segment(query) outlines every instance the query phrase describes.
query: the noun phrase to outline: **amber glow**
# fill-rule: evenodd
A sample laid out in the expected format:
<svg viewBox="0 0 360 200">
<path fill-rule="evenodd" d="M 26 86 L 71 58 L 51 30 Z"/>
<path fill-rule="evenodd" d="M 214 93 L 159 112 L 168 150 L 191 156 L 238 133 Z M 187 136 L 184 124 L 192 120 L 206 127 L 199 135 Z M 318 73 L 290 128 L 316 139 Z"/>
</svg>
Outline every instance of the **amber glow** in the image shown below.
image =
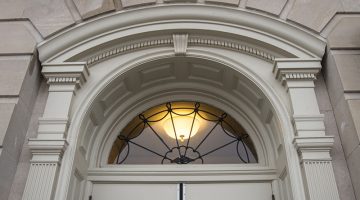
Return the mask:
<svg viewBox="0 0 360 200">
<path fill-rule="evenodd" d="M 195 136 L 199 130 L 200 124 L 199 120 L 195 118 L 194 123 L 192 129 L 191 136 L 190 136 L 190 132 L 193 120 L 193 115 L 188 115 L 190 116 L 173 116 L 174 126 L 173 125 L 172 121 L 170 117 L 165 120 L 163 124 L 163 127 L 166 133 L 171 137 L 175 139 L 174 127 L 176 131 L 177 139 L 181 141 L 182 142 L 190 137 L 191 137 Z"/>
</svg>

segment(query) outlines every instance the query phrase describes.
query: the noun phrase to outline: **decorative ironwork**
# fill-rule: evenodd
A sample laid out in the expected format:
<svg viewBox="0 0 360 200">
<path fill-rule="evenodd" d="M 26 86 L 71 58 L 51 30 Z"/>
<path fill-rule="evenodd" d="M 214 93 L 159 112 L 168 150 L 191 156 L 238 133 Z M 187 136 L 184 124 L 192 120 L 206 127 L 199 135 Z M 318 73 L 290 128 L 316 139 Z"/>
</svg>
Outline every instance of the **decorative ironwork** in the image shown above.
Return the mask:
<svg viewBox="0 0 360 200">
<path fill-rule="evenodd" d="M 185 107 L 174 107 L 172 102 L 170 102 L 165 104 L 162 109 L 156 111 L 150 114 L 141 113 L 135 120 L 137 123 L 122 133 L 117 138 L 121 144 L 116 157 L 115 164 L 123 164 L 129 155 L 131 145 L 133 145 L 149 152 L 161 158 L 161 164 L 168 163 L 184 164 L 193 163 L 200 160 L 203 165 L 205 157 L 236 142 L 236 150 L 238 158 L 244 163 L 251 163 L 249 153 L 257 160 L 254 148 L 248 134 L 241 130 L 239 134 L 239 127 L 235 129 L 232 125 L 233 119 L 224 112 L 217 109 L 217 112 L 213 113 L 210 109 L 206 109 L 198 102 L 191 103 L 194 106 L 189 106 L 189 101 Z M 138 143 L 133 140 L 140 136 L 147 126 L 164 146 L 167 151 L 162 153 Z M 228 142 L 220 145 L 208 150 L 204 153 L 201 153 L 199 149 L 214 131 L 216 127 L 220 127 L 224 134 L 232 139 Z M 205 135 L 198 144 L 194 146 L 190 146 L 190 142 L 192 138 L 194 124 L 197 117 L 208 122 L 212 122 L 213 126 Z M 155 124 L 167 118 L 171 120 L 176 145 L 172 146 L 166 142 L 153 126 Z M 183 116 L 192 117 L 189 134 L 185 143 L 184 135 L 180 136 L 176 129 L 174 119 L 176 116 L 185 117 Z M 120 156 L 123 151 L 126 151 L 126 155 Z M 240 151 L 244 151 L 246 153 L 241 153 Z M 248 145 L 253 147 L 251 149 Z"/>
</svg>

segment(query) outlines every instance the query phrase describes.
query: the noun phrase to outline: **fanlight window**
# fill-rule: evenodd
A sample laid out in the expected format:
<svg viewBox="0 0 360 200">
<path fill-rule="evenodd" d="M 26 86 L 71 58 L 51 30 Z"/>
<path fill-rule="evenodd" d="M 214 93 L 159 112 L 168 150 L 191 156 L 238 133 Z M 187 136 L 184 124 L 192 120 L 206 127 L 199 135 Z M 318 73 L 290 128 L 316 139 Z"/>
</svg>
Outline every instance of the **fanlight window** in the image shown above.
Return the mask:
<svg viewBox="0 0 360 200">
<path fill-rule="evenodd" d="M 151 108 L 140 114 L 129 122 L 118 135 L 112 146 L 108 159 L 108 164 L 192 164 L 257 163 L 258 161 L 254 145 L 251 139 L 242 126 L 232 117 L 223 111 L 207 104 L 196 102 L 168 102 Z"/>
</svg>

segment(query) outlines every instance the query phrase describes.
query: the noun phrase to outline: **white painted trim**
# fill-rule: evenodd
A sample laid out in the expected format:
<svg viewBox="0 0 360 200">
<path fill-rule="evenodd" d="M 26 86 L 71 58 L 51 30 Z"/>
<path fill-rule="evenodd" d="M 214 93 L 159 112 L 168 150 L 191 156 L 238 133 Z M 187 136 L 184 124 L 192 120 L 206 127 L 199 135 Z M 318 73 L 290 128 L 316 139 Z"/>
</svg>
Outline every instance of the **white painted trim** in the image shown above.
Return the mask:
<svg viewBox="0 0 360 200">
<path fill-rule="evenodd" d="M 133 181 L 121 175 L 137 174 L 146 182 L 146 177 L 156 181 L 160 177 L 166 177 L 161 181 L 169 181 L 173 178 L 179 178 L 184 172 L 195 181 L 205 180 L 197 174 L 207 174 L 215 180 L 248 180 L 252 179 L 274 181 L 281 175 L 285 180 L 288 175 L 294 200 L 302 200 L 306 199 L 299 157 L 292 141 L 301 142 L 294 134 L 291 114 L 299 114 L 294 116 L 295 123 L 301 124 L 304 120 L 297 120 L 305 115 L 290 112 L 298 106 L 291 97 L 297 88 L 304 87 L 312 99 L 313 84 L 302 80 L 312 81 L 320 69 L 319 58 L 324 53 L 325 43 L 321 37 L 277 19 L 243 10 L 203 5 L 166 5 L 159 7 L 149 7 L 124 11 L 93 19 L 69 29 L 50 38 L 39 45 L 40 58 L 44 66 L 44 75 L 50 79 L 51 93 L 58 93 L 46 102 L 53 107 L 58 100 L 65 100 L 63 107 L 72 109 L 57 113 L 58 109 L 45 111 L 53 115 L 44 115 L 54 127 L 54 133 L 61 129 L 56 135 L 57 139 L 65 137 L 69 145 L 64 153 L 58 175 L 53 173 L 57 185 L 54 200 L 65 200 L 75 172 L 84 178 L 89 174 L 92 181 Z M 260 163 L 256 165 L 247 165 L 248 169 L 242 165 L 222 167 L 218 165 L 212 169 L 208 166 L 198 170 L 183 170 L 167 168 L 158 168 L 157 176 L 153 176 L 145 169 L 127 170 L 123 167 L 115 167 L 107 165 L 100 158 L 107 153 L 105 147 L 116 132 L 121 126 L 115 123 L 126 123 L 119 113 L 129 116 L 166 100 L 185 100 L 191 98 L 197 98 L 220 107 L 245 121 L 245 127 L 254 137 L 260 152 L 264 154 Z M 223 81 L 214 76 L 193 78 L 201 84 L 186 84 L 186 81 L 179 82 L 174 93 L 167 87 L 176 85 L 165 85 L 166 78 L 152 88 L 150 83 L 144 86 L 136 85 L 129 89 L 134 94 L 120 105 L 114 104 L 116 108 L 106 113 L 98 103 L 104 95 L 100 92 L 110 93 L 107 86 L 115 88 L 126 78 L 132 81 L 130 74 L 152 62 L 177 58 L 172 37 L 174 33 L 188 34 L 188 38 L 179 42 L 186 47 L 176 50 L 187 58 L 200 59 L 208 68 L 211 64 L 219 66 L 213 70 L 220 73 L 222 69 L 231 69 L 233 74 L 239 77 L 240 91 L 234 92 L 236 88 L 227 80 L 229 73 Z M 286 96 L 285 91 L 279 91 L 280 84 L 275 83 L 269 63 L 274 59 L 282 76 L 277 76 L 284 78 L 291 94 Z M 316 65 L 314 69 L 301 68 L 288 71 L 279 56 L 289 57 L 286 62 L 303 64 L 307 61 Z M 71 66 L 76 72 L 76 78 L 67 79 L 70 72 L 64 74 L 65 67 L 75 64 L 71 62 L 81 62 L 82 68 Z M 66 123 L 62 123 L 60 129 L 56 120 L 56 114 L 60 115 L 59 119 L 71 119 L 68 131 Z M 281 135 L 276 136 L 268 127 L 272 118 Z M 92 119 L 94 123 L 94 135 L 86 135 L 85 130 Z M 316 111 L 305 118 L 319 125 Z M 283 151 L 281 165 L 276 170 L 278 151 Z M 78 150 L 84 139 L 89 139 L 88 149 Z M 231 95 L 220 89 L 214 89 L 216 84 L 226 86 Z M 92 65 L 89 75 L 84 61 Z M 91 189 L 91 181 L 84 190 L 88 194 Z M 118 45 L 124 43 L 129 45 L 122 49 Z M 69 88 L 68 83 L 82 87 Z M 109 49 L 97 49 L 107 44 Z M 76 97 L 69 93 L 77 89 Z M 128 43 L 124 41 L 141 41 L 140 43 Z M 323 133 L 320 125 L 315 131 Z M 305 146 L 298 146 L 298 150 L 305 150 Z M 316 107 L 317 103 L 310 100 L 310 104 Z M 314 130 L 296 130 L 308 133 Z M 145 87 L 139 93 L 138 87 Z M 58 74 L 66 79 L 59 79 Z M 244 96 L 243 91 L 250 92 Z M 97 116 L 89 116 L 97 112 Z M 162 93 L 155 97 L 156 92 Z M 64 92 L 70 94 L 61 96 Z M 262 175 L 256 176 L 256 171 Z M 81 155 L 88 153 L 88 157 Z M 166 172 L 160 170 L 171 170 Z"/>
<path fill-rule="evenodd" d="M 202 32 L 212 30 L 219 33 L 238 35 L 240 30 L 244 32 L 240 34 L 251 36 L 258 33 L 257 40 L 261 40 L 267 37 L 266 41 L 275 46 L 280 46 L 268 40 L 272 38 L 288 44 L 288 48 L 283 50 L 292 52 L 289 48 L 298 49 L 306 53 L 312 57 L 322 57 L 325 46 L 325 40 L 319 36 L 317 36 L 305 30 L 275 18 L 252 12 L 236 9 L 205 5 L 166 5 L 134 9 L 126 11 L 122 11 L 88 21 L 80 24 L 54 36 L 39 44 L 38 48 L 40 60 L 44 62 L 53 59 L 58 54 L 62 54 L 72 48 L 75 44 L 79 44 L 93 40 L 100 35 L 103 38 L 113 32 L 121 31 L 124 33 L 128 30 L 124 29 L 125 26 L 129 30 L 137 28 L 137 33 L 143 33 L 152 31 L 146 28 L 159 22 L 163 25 L 168 24 L 167 32 L 177 30 L 186 31 L 191 29 L 196 30 L 204 30 Z M 196 24 L 184 26 L 180 25 L 188 22 L 196 22 Z M 228 24 L 228 28 L 219 28 L 218 26 Z M 237 27 L 237 30 L 229 32 L 231 27 Z M 136 36 L 136 32 L 132 32 L 128 35 Z M 211 25 L 217 25 L 218 28 L 212 29 Z M 244 31 L 253 32 L 247 35 Z M 156 27 L 152 30 L 162 30 Z M 176 26 L 169 26 L 169 22 Z M 115 38 L 123 38 L 118 36 Z"/>
<path fill-rule="evenodd" d="M 201 54 L 196 57 L 201 57 L 205 59 L 213 59 L 217 62 L 222 63 L 231 62 L 226 64 L 235 68 L 238 68 L 234 66 L 241 66 L 241 63 L 234 61 L 226 56 L 222 57 L 208 51 L 204 50 Z M 261 77 L 249 71 L 246 71 L 246 68 L 243 68 L 246 72 L 243 71 L 242 73 L 247 74 L 248 78 L 251 78 L 258 85 L 260 84 L 264 91 L 269 91 L 265 94 L 272 97 L 268 97 L 276 104 L 274 98 L 277 99 L 275 92 L 263 81 L 265 80 L 261 80 Z M 286 143 L 285 148 L 290 150 L 294 153 L 288 153 L 288 159 L 294 159 L 296 160 L 289 163 L 290 170 L 289 168 L 289 174 L 295 173 L 299 173 L 299 167 L 297 171 L 296 169 L 297 163 L 299 163 L 297 156 L 296 150 L 292 147 L 292 140 L 293 139 L 289 138 L 288 142 L 284 142 Z M 116 72 L 109 69 L 111 71 L 112 77 L 107 77 L 108 80 L 102 80 L 106 83 L 101 85 L 97 84 L 98 88 L 96 90 L 92 89 L 90 90 L 94 92 L 103 90 L 108 83 L 106 82 L 115 80 L 113 76 L 117 77 L 121 72 L 127 71 L 125 66 L 125 69 L 120 70 Z M 298 197 L 296 198 L 302 199 L 301 194 L 301 181 L 302 180 L 296 180 L 296 175 L 292 175 L 292 181 L 293 185 L 292 186 L 296 188 L 293 192 Z M 292 129 L 291 123 L 292 122 L 288 121 L 289 128 L 284 132 L 287 137 L 291 137 Z M 289 117 L 285 117 L 287 113 L 286 109 L 282 111 L 276 111 L 278 116 L 282 116 L 289 121 Z M 147 63 L 142 60 L 137 59 L 137 63 Z M 280 101 L 278 106 L 283 108 L 284 104 Z M 147 58 L 143 58 L 149 60 L 155 60 L 150 56 Z M 206 58 L 205 54 L 209 54 L 210 52 L 211 56 Z M 281 127 L 287 127 L 283 124 L 286 124 L 286 119 Z M 196 56 L 195 52 L 192 52 L 192 55 Z M 82 113 L 82 111 L 76 111 L 76 113 Z M 87 101 L 92 100 L 87 97 Z M 135 64 L 130 62 L 131 64 L 130 66 Z M 86 110 L 88 108 L 82 107 Z M 160 58 L 164 58 L 161 55 Z M 128 106 L 127 104 L 123 106 Z M 96 144 L 92 146 L 97 146 Z M 71 123 L 75 124 L 76 122 Z M 297 176 L 301 178 L 301 176 Z M 231 64 L 229 63 L 234 62 Z M 100 67 L 103 69 L 105 68 Z M 75 128 L 77 127 L 72 127 Z"/>
</svg>

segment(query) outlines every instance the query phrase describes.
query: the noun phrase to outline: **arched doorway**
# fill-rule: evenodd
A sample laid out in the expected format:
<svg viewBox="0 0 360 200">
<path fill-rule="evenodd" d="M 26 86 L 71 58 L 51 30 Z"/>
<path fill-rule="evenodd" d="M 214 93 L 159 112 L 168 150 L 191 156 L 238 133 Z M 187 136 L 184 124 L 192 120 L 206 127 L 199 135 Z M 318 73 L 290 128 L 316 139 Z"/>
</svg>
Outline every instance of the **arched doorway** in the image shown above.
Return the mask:
<svg viewBox="0 0 360 200">
<path fill-rule="evenodd" d="M 261 184 L 253 187 L 264 187 L 268 198 L 285 199 L 339 199 L 328 153 L 333 139 L 324 135 L 322 117 L 319 113 L 313 89 L 313 80 L 321 67 L 318 59 L 325 44 L 315 36 L 282 22 L 249 13 L 237 12 L 215 7 L 200 7 L 195 20 L 185 7 L 178 7 L 173 14 L 170 7 L 144 9 L 144 24 L 133 19 L 132 12 L 121 13 L 92 21 L 53 38 L 40 46 L 40 57 L 43 62 L 43 73 L 50 85 L 49 96 L 44 115 L 40 121 L 39 136 L 30 142 L 34 153 L 33 162 L 24 195 L 25 199 L 36 199 L 36 195 L 43 195 L 43 199 L 87 199 L 104 186 L 103 192 L 112 187 L 108 183 L 114 184 L 122 188 L 128 188 L 128 183 L 137 184 L 141 187 L 150 182 L 154 184 L 170 184 L 172 189 L 176 188 L 173 184 L 182 183 L 193 184 L 198 192 L 204 187 L 211 188 L 216 183 L 222 183 L 223 190 L 243 187 L 244 191 L 253 183 Z M 192 101 L 203 102 L 221 109 L 235 118 L 252 136 L 257 152 L 259 163 L 249 165 L 235 164 L 206 165 L 199 168 L 192 166 L 111 166 L 107 163 L 110 146 L 119 133 L 134 116 L 154 106 L 171 101 Z M 220 20 L 206 15 L 210 10 L 215 13 L 229 11 L 231 15 Z M 36 175 L 45 168 L 48 179 L 40 180 Z M 48 187 L 38 190 L 36 185 L 31 184 L 35 179 Z M 310 176 L 320 171 L 325 175 L 317 181 Z M 128 19 L 124 25 L 117 20 L 121 17 Z M 232 17 L 242 19 L 235 22 Z M 39 194 L 42 189 L 48 192 Z M 179 21 L 175 16 L 185 19 Z M 314 188 L 308 186 L 316 184 Z"/>
<path fill-rule="evenodd" d="M 81 138 L 80 146 L 84 159 L 89 160 L 88 175 L 88 180 L 92 185 L 89 189 L 90 194 L 85 195 L 100 198 L 99 194 L 111 194 L 110 187 L 114 193 L 121 188 L 132 189 L 129 185 L 125 188 L 124 184 L 132 184 L 134 190 L 141 190 L 140 187 L 150 183 L 154 185 L 165 186 L 176 190 L 176 185 L 180 183 L 186 183 L 188 191 L 194 183 L 196 187 L 205 186 L 198 183 L 202 183 L 210 187 L 221 187 L 221 185 L 233 183 L 240 189 L 243 183 L 248 186 L 253 184 L 255 189 L 263 188 L 266 193 L 250 192 L 254 195 L 267 195 L 267 199 L 271 199 L 273 194 L 273 186 L 278 195 L 287 195 L 288 190 L 279 188 L 285 187 L 286 176 L 284 176 L 284 182 L 282 186 L 276 173 L 277 168 L 285 168 L 285 163 L 281 166 L 277 166 L 276 161 L 285 155 L 282 148 L 283 144 L 280 133 L 277 129 L 277 120 L 274 116 L 270 103 L 255 84 L 239 72 L 220 63 L 195 57 L 171 57 L 144 63 L 129 70 L 111 82 L 96 97 L 103 100 L 94 104 L 98 106 L 103 102 L 109 110 L 105 112 L 107 116 L 104 124 L 94 128 L 94 123 L 102 124 L 101 120 L 96 123 L 94 119 L 100 119 L 92 109 L 88 116 L 88 121 L 82 130 L 84 134 Z M 108 159 L 110 148 L 118 135 L 130 121 L 143 111 L 167 101 L 192 101 L 190 100 L 208 103 L 221 109 L 242 123 L 254 142 L 258 159 L 258 163 L 248 164 L 227 164 L 223 163 L 213 164 L 206 164 L 200 167 L 195 165 L 184 166 L 162 165 L 117 165 L 108 164 Z M 129 93 L 127 98 L 115 98 L 111 95 L 121 96 L 125 94 L 123 88 L 135 87 L 137 92 Z M 137 86 L 132 82 L 126 82 L 132 80 L 140 80 L 143 73 L 151 73 L 146 76 L 146 80 L 139 81 Z M 222 74 L 229 74 L 227 78 L 212 79 Z M 232 84 L 223 83 L 233 76 L 234 80 Z M 114 90 L 114 84 L 123 87 Z M 177 194 L 169 191 L 169 195 L 173 193 L 173 198 L 176 198 Z M 180 74 L 188 74 L 179 78 L 175 77 Z M 113 102 L 105 99 L 111 96 Z M 134 191 L 130 194 L 139 194 Z M 243 189 L 249 192 L 249 188 Z"/>
</svg>

